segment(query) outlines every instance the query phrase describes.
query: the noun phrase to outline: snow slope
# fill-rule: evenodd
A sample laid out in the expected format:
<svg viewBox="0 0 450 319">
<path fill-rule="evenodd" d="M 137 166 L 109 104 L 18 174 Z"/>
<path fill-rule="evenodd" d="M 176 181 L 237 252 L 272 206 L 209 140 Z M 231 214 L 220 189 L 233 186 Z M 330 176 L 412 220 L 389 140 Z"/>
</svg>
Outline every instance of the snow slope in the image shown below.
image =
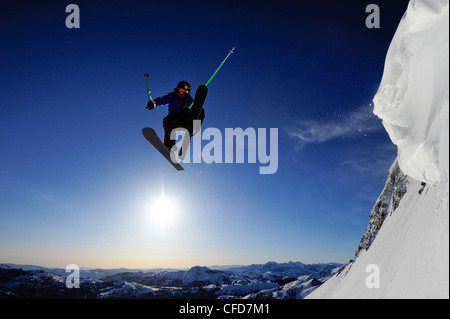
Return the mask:
<svg viewBox="0 0 450 319">
<path fill-rule="evenodd" d="M 356 253 L 356 258 L 337 274 L 313 292 L 306 298 L 449 298 L 449 150 L 449 0 L 411 0 L 406 13 L 402 19 L 392 41 L 387 55 L 382 82 L 374 100 L 374 113 L 381 118 L 392 141 L 398 148 L 399 173 L 395 162 L 391 168 L 386 185 L 371 213 L 371 220 Z M 392 174 L 399 174 L 395 179 Z"/>
<path fill-rule="evenodd" d="M 422 183 L 408 177 L 403 182 L 407 184 L 407 190 L 395 211 L 387 215 L 378 234 L 368 249 L 361 249 L 356 259 L 337 275 L 327 281 L 315 291 L 306 298 L 449 298 L 449 236 L 448 187 L 442 184 L 438 185 L 428 185 L 423 187 Z M 365 282 L 372 277 L 374 272 L 370 265 L 376 265 L 379 270 L 379 288 L 369 288 Z"/>
</svg>

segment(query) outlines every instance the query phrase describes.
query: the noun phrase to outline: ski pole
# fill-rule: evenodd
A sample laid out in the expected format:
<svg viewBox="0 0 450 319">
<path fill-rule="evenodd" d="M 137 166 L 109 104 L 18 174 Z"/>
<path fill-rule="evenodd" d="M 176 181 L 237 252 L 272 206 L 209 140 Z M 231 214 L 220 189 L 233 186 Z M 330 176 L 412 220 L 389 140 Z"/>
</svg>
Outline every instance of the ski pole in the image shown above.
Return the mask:
<svg viewBox="0 0 450 319">
<path fill-rule="evenodd" d="M 206 82 L 205 86 L 207 86 L 211 81 L 220 69 L 222 66 L 226 61 L 231 54 L 234 53 L 235 47 L 233 47 L 225 58 L 219 66 L 215 71 L 208 81 Z M 193 101 L 189 107 L 189 108 L 193 108 L 192 107 L 194 103 Z"/>
<path fill-rule="evenodd" d="M 219 66 L 208 81 L 206 81 L 208 82 L 204 85 L 207 86 L 216 74 L 220 69 L 225 62 L 232 53 L 234 53 L 235 48 L 233 47 L 232 51 L 231 49 L 230 51 L 226 57 Z"/>
<path fill-rule="evenodd" d="M 145 74 L 147 85 L 147 90 L 149 102 L 151 99 L 150 94 L 148 81 L 149 75 L 150 74 Z"/>
</svg>

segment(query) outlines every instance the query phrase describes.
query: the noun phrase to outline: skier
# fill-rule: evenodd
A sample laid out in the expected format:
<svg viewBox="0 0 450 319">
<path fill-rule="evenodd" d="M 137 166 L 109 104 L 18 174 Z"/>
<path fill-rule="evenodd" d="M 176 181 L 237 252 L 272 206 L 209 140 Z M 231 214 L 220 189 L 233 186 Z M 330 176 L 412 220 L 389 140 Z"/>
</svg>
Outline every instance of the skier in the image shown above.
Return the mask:
<svg viewBox="0 0 450 319">
<path fill-rule="evenodd" d="M 174 91 L 156 99 L 148 101 L 146 109 L 152 110 L 158 106 L 168 104 L 169 109 L 169 113 L 163 120 L 163 125 L 165 133 L 164 138 L 164 144 L 170 152 L 176 141 L 170 139 L 171 132 L 177 128 L 182 128 L 187 129 L 191 137 L 193 130 L 193 123 L 189 123 L 190 109 L 193 99 L 190 94 L 191 86 L 187 81 L 180 81 Z M 203 122 L 205 115 L 202 109 L 199 119 Z"/>
</svg>

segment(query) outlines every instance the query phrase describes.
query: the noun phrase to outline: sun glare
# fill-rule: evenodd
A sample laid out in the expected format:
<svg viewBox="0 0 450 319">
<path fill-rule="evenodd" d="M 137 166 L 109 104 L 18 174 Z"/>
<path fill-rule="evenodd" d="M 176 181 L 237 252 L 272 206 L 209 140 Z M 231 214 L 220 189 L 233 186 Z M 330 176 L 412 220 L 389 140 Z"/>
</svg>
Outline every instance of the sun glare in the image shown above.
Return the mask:
<svg viewBox="0 0 450 319">
<path fill-rule="evenodd" d="M 165 197 L 163 193 L 159 198 L 155 198 L 150 208 L 150 213 L 151 221 L 157 223 L 161 226 L 164 227 L 174 222 L 176 215 L 177 210 L 175 202 L 169 198 Z"/>
</svg>

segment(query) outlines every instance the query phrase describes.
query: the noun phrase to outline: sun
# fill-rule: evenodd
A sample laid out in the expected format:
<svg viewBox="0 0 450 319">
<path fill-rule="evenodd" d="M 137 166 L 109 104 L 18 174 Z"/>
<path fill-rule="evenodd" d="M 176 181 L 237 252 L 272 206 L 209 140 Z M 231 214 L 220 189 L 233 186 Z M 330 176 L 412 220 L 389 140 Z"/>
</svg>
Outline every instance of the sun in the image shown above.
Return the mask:
<svg viewBox="0 0 450 319">
<path fill-rule="evenodd" d="M 167 225 L 171 224 L 175 221 L 177 213 L 177 206 L 174 200 L 165 196 L 163 192 L 160 197 L 154 199 L 151 205 L 150 210 L 150 216 L 151 222 L 156 223 L 165 228 Z"/>
</svg>

